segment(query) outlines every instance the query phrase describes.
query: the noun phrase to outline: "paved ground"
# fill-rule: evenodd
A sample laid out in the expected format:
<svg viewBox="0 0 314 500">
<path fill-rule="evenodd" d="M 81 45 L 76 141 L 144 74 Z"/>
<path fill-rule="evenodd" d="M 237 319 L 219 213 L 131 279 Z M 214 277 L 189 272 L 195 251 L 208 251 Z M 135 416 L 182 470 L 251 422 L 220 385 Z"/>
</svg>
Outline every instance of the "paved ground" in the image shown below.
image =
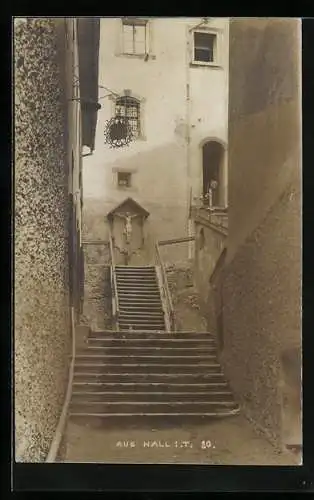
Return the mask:
<svg viewBox="0 0 314 500">
<path fill-rule="evenodd" d="M 278 453 L 273 446 L 255 433 L 243 416 L 236 416 L 225 419 L 182 424 L 161 423 L 155 422 L 154 428 L 149 423 L 130 422 L 127 426 L 122 423 L 94 422 L 93 426 L 88 426 L 81 423 L 70 422 L 68 427 L 65 462 L 127 463 L 193 463 L 219 465 L 296 465 L 300 464 L 300 458 L 288 452 L 284 453 Z"/>
</svg>

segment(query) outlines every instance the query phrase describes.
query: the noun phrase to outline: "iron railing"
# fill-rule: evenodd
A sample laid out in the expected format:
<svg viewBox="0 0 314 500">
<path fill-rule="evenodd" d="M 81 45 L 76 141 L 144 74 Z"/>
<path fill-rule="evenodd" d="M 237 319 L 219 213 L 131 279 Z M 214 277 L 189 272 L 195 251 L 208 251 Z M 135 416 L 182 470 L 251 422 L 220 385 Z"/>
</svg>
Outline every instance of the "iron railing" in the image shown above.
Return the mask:
<svg viewBox="0 0 314 500">
<path fill-rule="evenodd" d="M 163 304 L 165 308 L 167 330 L 172 331 L 176 331 L 176 325 L 174 309 L 171 294 L 169 289 L 166 271 L 165 266 L 162 259 L 158 242 L 155 242 L 155 254 L 156 264 L 160 270 L 160 275 L 161 281 L 160 285 Z"/>
<path fill-rule="evenodd" d="M 119 305 L 118 290 L 116 277 L 115 264 L 114 247 L 112 234 L 109 228 L 109 237 L 110 259 L 110 277 L 111 281 L 112 299 L 112 314 L 115 325 L 116 330 L 119 331 L 118 317 L 119 319 Z"/>
</svg>

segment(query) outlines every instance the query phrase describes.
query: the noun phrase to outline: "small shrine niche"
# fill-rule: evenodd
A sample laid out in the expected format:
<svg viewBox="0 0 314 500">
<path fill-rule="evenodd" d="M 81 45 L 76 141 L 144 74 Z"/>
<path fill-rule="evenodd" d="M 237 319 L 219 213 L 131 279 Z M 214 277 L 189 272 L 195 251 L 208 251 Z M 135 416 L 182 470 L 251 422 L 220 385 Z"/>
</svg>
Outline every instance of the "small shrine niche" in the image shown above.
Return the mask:
<svg viewBox="0 0 314 500">
<path fill-rule="evenodd" d="M 149 213 L 144 208 L 131 198 L 127 198 L 107 214 L 107 218 L 109 222 L 114 245 L 116 262 L 118 264 L 129 265 L 133 255 L 137 254 L 143 250 L 145 245 L 145 236 L 144 225 Z"/>
</svg>

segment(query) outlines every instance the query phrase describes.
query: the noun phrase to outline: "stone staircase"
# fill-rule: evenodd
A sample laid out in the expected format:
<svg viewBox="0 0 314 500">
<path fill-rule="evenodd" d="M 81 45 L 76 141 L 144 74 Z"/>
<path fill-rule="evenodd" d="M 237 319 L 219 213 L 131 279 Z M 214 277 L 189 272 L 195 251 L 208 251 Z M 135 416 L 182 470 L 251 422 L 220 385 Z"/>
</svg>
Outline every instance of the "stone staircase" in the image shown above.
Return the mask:
<svg viewBox="0 0 314 500">
<path fill-rule="evenodd" d="M 117 287 L 119 309 L 118 322 L 118 329 L 122 331 L 127 330 L 152 330 L 165 331 L 165 321 L 158 280 L 155 267 L 153 266 L 115 266 L 115 272 Z"/>
<path fill-rule="evenodd" d="M 93 417 L 105 418 L 116 417 L 191 417 L 195 416 L 226 417 L 238 413 L 239 409 L 218 362 L 216 340 L 210 333 L 154 331 L 149 323 L 150 329 L 145 331 L 104 331 L 90 332 L 85 346 L 77 350 L 70 413 L 70 418 Z M 136 303 L 136 312 L 141 307 Z M 132 325 L 138 326 L 136 320 Z M 127 327 L 127 322 L 121 326 Z M 153 277 L 152 271 L 148 276 Z"/>
</svg>

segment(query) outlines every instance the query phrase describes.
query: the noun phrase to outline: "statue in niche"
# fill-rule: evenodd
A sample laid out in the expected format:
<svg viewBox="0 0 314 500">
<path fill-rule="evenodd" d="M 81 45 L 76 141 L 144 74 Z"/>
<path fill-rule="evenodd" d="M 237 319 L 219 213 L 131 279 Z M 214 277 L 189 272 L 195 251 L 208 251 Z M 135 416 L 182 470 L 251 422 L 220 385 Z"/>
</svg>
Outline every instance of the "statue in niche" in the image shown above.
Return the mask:
<svg viewBox="0 0 314 500">
<path fill-rule="evenodd" d="M 131 242 L 132 232 L 132 219 L 138 216 L 138 214 L 133 214 L 133 215 L 129 212 L 124 213 L 116 213 L 115 215 L 123 219 L 125 219 L 125 224 L 123 233 L 125 236 L 127 246 L 128 244 L 129 246 Z"/>
</svg>

